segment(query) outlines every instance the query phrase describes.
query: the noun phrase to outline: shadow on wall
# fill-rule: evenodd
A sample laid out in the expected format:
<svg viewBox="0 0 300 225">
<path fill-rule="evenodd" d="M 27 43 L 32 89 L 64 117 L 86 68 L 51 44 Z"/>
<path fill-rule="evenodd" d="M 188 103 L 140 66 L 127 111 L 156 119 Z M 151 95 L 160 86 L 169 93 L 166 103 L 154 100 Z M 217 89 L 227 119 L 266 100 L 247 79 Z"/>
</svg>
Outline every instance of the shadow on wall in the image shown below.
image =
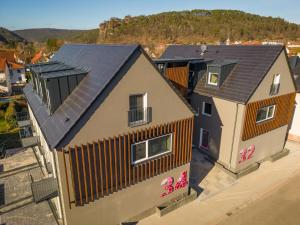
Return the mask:
<svg viewBox="0 0 300 225">
<path fill-rule="evenodd" d="M 194 147 L 193 152 L 191 164 L 190 180 L 190 184 L 192 188 L 196 190 L 199 196 L 203 190 L 199 185 L 207 175 L 214 166 L 214 161 L 217 161 L 219 158 L 219 153 L 222 134 L 222 130 L 223 124 L 220 117 L 215 105 L 214 101 L 211 97 L 201 96 L 196 93 L 193 93 L 192 100 L 192 106 L 199 115 L 195 117 L 194 129 L 193 142 Z M 209 134 L 208 143 L 208 149 L 204 148 L 200 146 L 200 128 L 207 130 Z M 212 112 L 210 117 L 202 114 L 203 106 L 203 102 L 210 103 L 212 104 Z"/>
<path fill-rule="evenodd" d="M 5 205 L 5 185 L 4 184 L 0 184 L 0 207 L 4 205 Z"/>
</svg>

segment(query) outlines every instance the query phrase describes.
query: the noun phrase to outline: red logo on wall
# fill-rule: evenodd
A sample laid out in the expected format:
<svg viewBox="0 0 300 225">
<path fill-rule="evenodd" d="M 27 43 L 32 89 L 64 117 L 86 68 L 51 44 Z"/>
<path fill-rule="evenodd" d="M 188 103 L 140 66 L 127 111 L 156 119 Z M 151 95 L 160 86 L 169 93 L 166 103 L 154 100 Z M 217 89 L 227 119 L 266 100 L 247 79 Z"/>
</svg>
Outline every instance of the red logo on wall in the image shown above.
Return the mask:
<svg viewBox="0 0 300 225">
<path fill-rule="evenodd" d="M 164 197 L 170 194 L 175 190 L 177 190 L 186 187 L 188 183 L 187 178 L 187 171 L 185 171 L 181 173 L 181 175 L 175 184 L 174 186 L 174 178 L 172 177 L 168 177 L 161 182 L 161 185 L 165 191 L 165 192 L 161 194 L 161 197 Z"/>
<path fill-rule="evenodd" d="M 255 147 L 256 146 L 252 145 L 250 147 L 242 149 L 240 152 L 240 158 L 239 163 L 245 162 L 246 161 L 252 158 L 253 158 L 255 151 Z"/>
</svg>

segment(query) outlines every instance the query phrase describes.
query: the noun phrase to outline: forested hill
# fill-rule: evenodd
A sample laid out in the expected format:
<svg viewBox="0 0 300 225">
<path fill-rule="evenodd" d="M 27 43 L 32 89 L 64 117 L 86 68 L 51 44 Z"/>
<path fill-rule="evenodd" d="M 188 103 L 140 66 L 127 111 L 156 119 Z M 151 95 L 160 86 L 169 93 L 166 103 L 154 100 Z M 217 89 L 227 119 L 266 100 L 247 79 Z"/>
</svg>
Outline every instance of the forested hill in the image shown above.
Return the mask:
<svg viewBox="0 0 300 225">
<path fill-rule="evenodd" d="M 98 43 L 119 42 L 124 43 L 133 42 L 137 42 L 148 46 L 167 43 L 200 43 L 202 42 L 209 43 L 226 40 L 229 36 L 231 41 L 239 40 L 243 41 L 254 40 L 294 40 L 300 37 L 300 26 L 296 24 L 290 23 L 280 18 L 265 17 L 234 10 L 194 10 L 190 11 L 168 12 L 146 16 L 139 16 L 135 17 L 127 16 L 123 19 L 113 18 L 100 24 Z"/>
<path fill-rule="evenodd" d="M 8 44 L 10 42 L 22 42 L 26 41 L 25 39 L 13 32 L 5 28 L 1 27 L 0 28 L 0 42 L 2 42 L 6 44 Z"/>
</svg>

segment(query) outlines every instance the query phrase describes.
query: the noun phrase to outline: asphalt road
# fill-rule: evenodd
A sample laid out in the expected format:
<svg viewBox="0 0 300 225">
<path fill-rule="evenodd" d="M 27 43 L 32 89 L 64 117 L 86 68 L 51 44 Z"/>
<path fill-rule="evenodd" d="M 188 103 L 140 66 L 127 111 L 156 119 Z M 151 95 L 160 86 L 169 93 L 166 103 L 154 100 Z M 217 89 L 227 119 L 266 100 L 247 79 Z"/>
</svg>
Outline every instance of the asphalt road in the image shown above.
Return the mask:
<svg viewBox="0 0 300 225">
<path fill-rule="evenodd" d="M 300 173 L 298 175 L 288 180 L 284 185 L 269 193 L 265 197 L 254 202 L 241 209 L 235 210 L 237 211 L 227 213 L 228 218 L 217 225 L 300 225 Z"/>
</svg>

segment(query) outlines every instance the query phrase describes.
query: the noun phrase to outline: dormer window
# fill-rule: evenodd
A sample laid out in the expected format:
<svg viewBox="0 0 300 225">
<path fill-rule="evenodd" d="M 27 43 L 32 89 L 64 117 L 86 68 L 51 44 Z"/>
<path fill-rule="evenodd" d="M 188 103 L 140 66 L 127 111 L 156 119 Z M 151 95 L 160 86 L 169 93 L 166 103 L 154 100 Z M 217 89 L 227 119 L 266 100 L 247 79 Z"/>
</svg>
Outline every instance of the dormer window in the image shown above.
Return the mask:
<svg viewBox="0 0 300 225">
<path fill-rule="evenodd" d="M 279 93 L 280 83 L 280 74 L 276 74 L 273 79 L 273 81 L 270 92 L 270 95 L 275 95 Z"/>
<path fill-rule="evenodd" d="M 208 83 L 209 85 L 218 86 L 219 79 L 219 75 L 220 74 L 216 73 L 209 72 L 208 79 Z"/>
</svg>

